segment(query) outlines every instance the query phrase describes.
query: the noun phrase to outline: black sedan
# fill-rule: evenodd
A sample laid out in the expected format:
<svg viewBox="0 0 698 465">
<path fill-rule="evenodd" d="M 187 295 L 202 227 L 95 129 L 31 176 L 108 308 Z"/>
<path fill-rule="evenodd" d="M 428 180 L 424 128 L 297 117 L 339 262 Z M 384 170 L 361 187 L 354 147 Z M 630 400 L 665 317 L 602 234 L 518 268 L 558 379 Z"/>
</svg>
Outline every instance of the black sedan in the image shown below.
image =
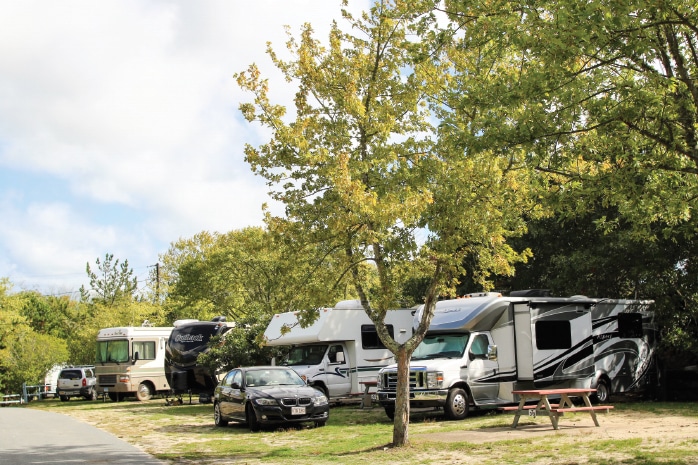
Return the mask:
<svg viewBox="0 0 698 465">
<path fill-rule="evenodd" d="M 237 368 L 229 372 L 218 385 L 214 392 L 214 421 L 217 426 L 226 426 L 229 421 L 246 422 L 252 431 L 258 431 L 262 425 L 276 425 L 307 422 L 312 422 L 317 426 L 324 426 L 329 417 L 329 402 L 323 392 L 310 386 L 291 368 L 278 366 L 250 367 Z"/>
</svg>

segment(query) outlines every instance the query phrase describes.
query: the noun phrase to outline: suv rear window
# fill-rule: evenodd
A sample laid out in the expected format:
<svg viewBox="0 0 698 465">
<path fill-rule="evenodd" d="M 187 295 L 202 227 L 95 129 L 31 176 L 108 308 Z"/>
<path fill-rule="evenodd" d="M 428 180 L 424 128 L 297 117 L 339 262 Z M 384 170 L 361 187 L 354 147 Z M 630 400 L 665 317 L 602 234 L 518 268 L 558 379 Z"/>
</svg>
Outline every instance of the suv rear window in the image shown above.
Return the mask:
<svg viewBox="0 0 698 465">
<path fill-rule="evenodd" d="M 81 379 L 82 377 L 82 372 L 79 370 L 63 370 L 58 378 L 63 379 L 67 379 L 72 380 Z"/>
</svg>

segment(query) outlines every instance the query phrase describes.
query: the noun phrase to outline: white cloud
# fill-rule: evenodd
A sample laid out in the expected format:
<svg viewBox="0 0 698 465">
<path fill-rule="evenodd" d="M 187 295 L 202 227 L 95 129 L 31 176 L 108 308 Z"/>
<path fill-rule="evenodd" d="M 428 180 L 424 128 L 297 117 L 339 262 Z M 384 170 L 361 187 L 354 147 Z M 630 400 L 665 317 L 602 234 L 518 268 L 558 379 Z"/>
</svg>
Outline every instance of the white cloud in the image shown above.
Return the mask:
<svg viewBox="0 0 698 465">
<path fill-rule="evenodd" d="M 286 38 L 283 26 L 288 24 L 296 34 L 301 24 L 310 21 L 323 41 L 333 17 L 340 21 L 340 0 L 182 1 L 75 1 L 25 0 L 20 2 L 2 1 L 0 29 L 0 180 L 26 176 L 29 185 L 33 174 L 54 179 L 64 190 L 41 196 L 41 181 L 29 186 L 0 187 L 0 211 L 4 225 L 0 230 L 0 276 L 30 283 L 33 277 L 84 269 L 84 264 L 109 252 L 133 262 L 154 263 L 170 242 L 203 230 L 224 231 L 261 223 L 261 204 L 267 200 L 264 181 L 253 176 L 242 158 L 244 142 L 260 143 L 260 130 L 241 121 L 237 108 L 241 94 L 232 76 L 256 61 L 271 78 L 278 79 L 264 52 L 268 40 L 282 51 Z M 284 82 L 276 81 L 275 95 L 290 102 L 292 96 Z M 364 1 L 351 5 L 358 11 L 367 6 Z"/>
</svg>

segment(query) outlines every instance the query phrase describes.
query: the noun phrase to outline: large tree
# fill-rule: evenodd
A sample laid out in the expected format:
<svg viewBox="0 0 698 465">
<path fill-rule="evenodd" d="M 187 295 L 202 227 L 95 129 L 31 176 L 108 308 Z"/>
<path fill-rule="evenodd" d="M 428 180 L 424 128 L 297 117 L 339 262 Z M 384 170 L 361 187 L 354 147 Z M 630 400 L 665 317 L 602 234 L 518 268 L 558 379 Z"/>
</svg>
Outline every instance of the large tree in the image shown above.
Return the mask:
<svg viewBox="0 0 698 465">
<path fill-rule="evenodd" d="M 268 228 L 295 242 L 298 249 L 309 250 L 308 244 L 321 244 L 326 257 L 342 265 L 336 272 L 337 282 L 349 275 L 368 316 L 374 321 L 380 338 L 395 355 L 398 366 L 398 385 L 393 440 L 395 446 L 408 444 L 409 406 L 409 359 L 428 328 L 438 297 L 453 294 L 465 255 L 477 257 L 477 280 L 487 289 L 489 272 L 511 273 L 513 263 L 526 257 L 507 245 L 505 238 L 523 232 L 522 212 L 536 210 L 529 199 L 529 173 L 516 151 L 505 153 L 483 147 L 469 148 L 452 126 L 439 125 L 444 92 L 450 84 L 450 68 L 437 59 L 441 52 L 430 41 L 416 42 L 413 33 L 428 35 L 434 31 L 429 2 L 380 1 L 358 20 L 343 12 L 352 33 L 344 33 L 336 23 L 332 27 L 327 48 L 314 38 L 310 25 L 304 27 L 298 42 L 291 37 L 287 45 L 291 59 L 285 60 L 270 48 L 270 56 L 289 81 L 298 84 L 293 113 L 269 100 L 268 85 L 255 65 L 237 76 L 240 86 L 254 95 L 254 101 L 240 106 L 245 118 L 271 129 L 271 141 L 259 147 L 246 146 L 246 157 L 255 172 L 267 178 L 272 189 L 271 195 L 285 205 L 285 217 L 268 217 Z M 384 324 L 385 313 L 402 299 L 401 289 L 408 280 L 426 278 L 425 313 L 412 337 L 401 345 L 391 338 Z M 368 262 L 376 271 L 379 283 L 374 286 L 364 266 Z"/>
</svg>

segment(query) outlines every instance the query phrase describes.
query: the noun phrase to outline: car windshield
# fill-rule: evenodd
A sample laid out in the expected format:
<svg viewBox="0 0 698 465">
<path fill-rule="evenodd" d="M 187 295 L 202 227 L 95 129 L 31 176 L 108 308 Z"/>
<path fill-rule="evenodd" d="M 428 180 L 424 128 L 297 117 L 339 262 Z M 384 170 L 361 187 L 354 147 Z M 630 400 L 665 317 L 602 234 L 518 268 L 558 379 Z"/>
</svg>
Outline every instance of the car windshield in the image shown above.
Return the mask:
<svg viewBox="0 0 698 465">
<path fill-rule="evenodd" d="M 412 355 L 412 360 L 422 360 L 440 358 L 458 358 L 462 357 L 470 335 L 467 333 L 463 334 L 449 334 L 427 335 Z"/>
<path fill-rule="evenodd" d="M 261 369 L 247 371 L 245 375 L 245 386 L 252 387 L 282 385 L 295 385 L 300 386 L 306 384 L 294 370 L 279 369 Z"/>
<path fill-rule="evenodd" d="M 309 345 L 305 346 L 299 346 L 293 347 L 282 363 L 282 364 L 286 366 L 311 365 L 317 365 L 321 363 L 328 347 L 327 345 Z"/>
</svg>

